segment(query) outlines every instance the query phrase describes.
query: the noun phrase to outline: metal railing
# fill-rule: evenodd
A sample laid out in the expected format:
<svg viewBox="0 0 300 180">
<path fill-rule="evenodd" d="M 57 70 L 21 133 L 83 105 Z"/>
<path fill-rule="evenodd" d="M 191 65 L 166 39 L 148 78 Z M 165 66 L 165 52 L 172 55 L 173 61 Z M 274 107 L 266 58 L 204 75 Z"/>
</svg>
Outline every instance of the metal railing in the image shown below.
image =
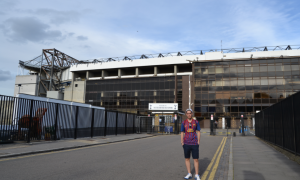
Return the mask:
<svg viewBox="0 0 300 180">
<path fill-rule="evenodd" d="M 279 46 L 267 46 L 253 47 L 233 48 L 217 49 L 197 50 L 185 51 L 171 52 L 165 53 L 145 54 L 140 55 L 124 56 L 119 57 L 103 58 L 98 59 L 82 60 L 78 61 L 77 64 L 100 63 L 105 62 L 116 61 L 127 60 L 144 59 L 157 58 L 172 57 L 177 56 L 198 55 L 202 55 L 207 52 L 213 52 L 234 53 L 250 52 L 265 51 L 270 51 L 291 50 L 298 50 L 300 49 L 300 45 L 281 45 Z"/>
<path fill-rule="evenodd" d="M 140 133 L 157 134 L 179 134 L 182 120 L 181 122 L 181 117 L 178 116 L 178 118 L 175 122 L 171 123 L 164 123 L 160 125 L 155 125 L 152 123 L 152 119 L 153 117 L 142 116 L 138 116 L 135 123 L 136 127 L 135 126 L 136 133 Z"/>
<path fill-rule="evenodd" d="M 300 92 L 299 92 L 285 99 L 280 102 L 269 107 L 260 112 L 255 114 L 255 134 L 256 136 L 265 140 L 286 150 L 296 154 L 296 155 L 300 155 L 300 112 L 298 108 L 300 107 Z"/>
<path fill-rule="evenodd" d="M 135 132 L 135 127 L 134 122 L 137 115 L 129 113 L 92 108 L 49 102 L 0 95 L 0 142 L 21 141 L 25 141 L 29 142 L 32 140 L 55 140 L 67 138 L 76 138 L 100 136 L 124 134 L 130 134 Z"/>
</svg>

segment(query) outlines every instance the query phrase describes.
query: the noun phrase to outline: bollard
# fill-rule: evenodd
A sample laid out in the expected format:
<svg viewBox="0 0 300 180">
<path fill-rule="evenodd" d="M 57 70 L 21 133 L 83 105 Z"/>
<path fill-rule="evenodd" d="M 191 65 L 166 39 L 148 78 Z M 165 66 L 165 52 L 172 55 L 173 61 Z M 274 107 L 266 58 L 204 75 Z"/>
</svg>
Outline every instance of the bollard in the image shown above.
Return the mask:
<svg viewBox="0 0 300 180">
<path fill-rule="evenodd" d="M 234 138 L 236 135 L 236 133 L 234 131 L 233 134 Z"/>
</svg>

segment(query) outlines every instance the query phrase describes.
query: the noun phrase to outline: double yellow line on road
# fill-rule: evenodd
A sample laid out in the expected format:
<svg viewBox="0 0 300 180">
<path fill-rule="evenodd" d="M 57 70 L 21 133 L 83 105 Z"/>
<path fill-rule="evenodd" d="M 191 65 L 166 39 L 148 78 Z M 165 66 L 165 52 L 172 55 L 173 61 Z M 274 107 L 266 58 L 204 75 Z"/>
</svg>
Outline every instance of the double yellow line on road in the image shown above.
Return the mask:
<svg viewBox="0 0 300 180">
<path fill-rule="evenodd" d="M 202 180 L 206 180 L 207 178 L 208 177 L 208 180 L 213 180 L 219 164 L 222 153 L 223 153 L 224 147 L 226 143 L 227 137 L 224 137 L 221 142 L 221 143 L 218 148 L 216 152 L 213 157 L 213 158 L 207 168 L 203 174 L 201 178 Z M 214 166 L 212 165 L 214 164 Z M 208 174 L 210 173 L 210 175 Z M 212 167 L 213 166 L 213 169 Z M 209 178 L 208 176 L 209 175 Z"/>
</svg>

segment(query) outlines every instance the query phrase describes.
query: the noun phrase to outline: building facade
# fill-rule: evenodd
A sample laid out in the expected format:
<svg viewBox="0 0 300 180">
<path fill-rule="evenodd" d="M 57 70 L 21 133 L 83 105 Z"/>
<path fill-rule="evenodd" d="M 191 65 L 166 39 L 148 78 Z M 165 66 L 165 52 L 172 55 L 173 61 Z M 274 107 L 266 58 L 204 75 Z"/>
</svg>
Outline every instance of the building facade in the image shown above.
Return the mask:
<svg viewBox="0 0 300 180">
<path fill-rule="evenodd" d="M 251 126 L 251 121 L 255 113 L 278 102 L 300 90 L 300 69 L 299 58 L 272 58 L 270 59 L 262 59 L 221 62 L 212 62 L 194 63 L 194 75 L 195 95 L 194 100 L 195 106 L 195 110 L 198 114 L 198 119 L 208 119 L 212 114 L 218 117 L 223 117 L 230 121 L 226 122 L 230 126 L 237 127 L 242 114 L 247 121 L 247 125 Z"/>
<path fill-rule="evenodd" d="M 110 58 L 109 61 L 93 63 L 86 63 L 73 65 L 62 74 L 67 73 L 66 78 L 62 78 L 62 82 L 66 84 L 64 88 L 64 100 L 72 101 L 90 104 L 107 108 L 107 109 L 148 115 L 148 103 L 178 103 L 180 111 L 184 112 L 186 108 L 191 108 L 195 111 L 194 115 L 200 122 L 203 127 L 208 127 L 212 114 L 218 122 L 218 127 L 225 127 L 238 128 L 240 125 L 240 119 L 242 115 L 246 121 L 246 126 L 253 127 L 254 123 L 254 114 L 273 104 L 278 102 L 300 90 L 300 61 L 299 63 L 300 52 L 299 48 L 294 50 L 289 46 L 285 49 L 276 49 L 269 51 L 265 48 L 259 51 L 251 49 L 251 53 L 244 50 L 235 52 L 227 51 L 217 51 L 186 55 L 180 53 L 164 55 L 160 54 L 156 57 L 149 58 L 143 54 L 139 59 L 132 60 L 126 56 L 123 60 L 115 60 Z"/>
</svg>

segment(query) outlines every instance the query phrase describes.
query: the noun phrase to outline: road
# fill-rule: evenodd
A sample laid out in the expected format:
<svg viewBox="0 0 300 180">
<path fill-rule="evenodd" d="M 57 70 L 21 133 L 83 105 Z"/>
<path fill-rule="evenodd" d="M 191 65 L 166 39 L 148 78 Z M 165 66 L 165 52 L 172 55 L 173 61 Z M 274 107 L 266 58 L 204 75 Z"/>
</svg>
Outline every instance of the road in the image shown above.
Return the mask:
<svg viewBox="0 0 300 180">
<path fill-rule="evenodd" d="M 145 180 L 162 179 L 182 179 L 187 173 L 184 162 L 183 149 L 180 143 L 180 135 L 166 135 L 164 136 L 156 136 L 149 138 L 115 143 L 95 146 L 91 147 L 54 152 L 24 156 L 7 159 L 0 159 L 1 180 L 8 179 L 41 179 L 45 180 L 50 179 L 103 179 L 107 180 L 112 179 L 141 179 Z M 217 136 L 213 137 L 202 133 L 200 145 L 199 170 L 201 175 L 205 171 L 217 150 L 222 140 L 223 136 Z"/>
</svg>

